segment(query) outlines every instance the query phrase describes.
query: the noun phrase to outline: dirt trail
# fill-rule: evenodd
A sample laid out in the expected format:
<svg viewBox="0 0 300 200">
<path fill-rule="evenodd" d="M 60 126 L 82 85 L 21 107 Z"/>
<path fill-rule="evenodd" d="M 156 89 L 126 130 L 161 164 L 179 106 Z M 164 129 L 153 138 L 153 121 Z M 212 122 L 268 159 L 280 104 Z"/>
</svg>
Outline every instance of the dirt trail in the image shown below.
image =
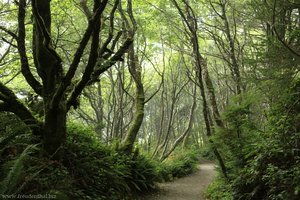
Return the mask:
<svg viewBox="0 0 300 200">
<path fill-rule="evenodd" d="M 186 177 L 178 179 L 172 182 L 165 183 L 159 184 L 161 190 L 157 193 L 141 198 L 144 200 L 206 200 L 203 196 L 203 192 L 206 188 L 211 182 L 215 174 L 215 165 L 212 163 L 205 163 L 199 165 L 199 170 L 192 174 Z"/>
</svg>

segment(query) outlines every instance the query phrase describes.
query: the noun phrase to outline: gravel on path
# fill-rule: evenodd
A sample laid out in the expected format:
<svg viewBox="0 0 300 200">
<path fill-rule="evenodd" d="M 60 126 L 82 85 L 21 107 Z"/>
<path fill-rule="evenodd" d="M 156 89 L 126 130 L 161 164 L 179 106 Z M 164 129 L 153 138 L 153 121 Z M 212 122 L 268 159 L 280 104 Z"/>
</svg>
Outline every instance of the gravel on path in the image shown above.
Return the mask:
<svg viewBox="0 0 300 200">
<path fill-rule="evenodd" d="M 205 197 L 203 196 L 203 192 L 212 181 L 216 173 L 215 168 L 215 163 L 204 163 L 199 165 L 199 169 L 194 173 L 186 177 L 180 178 L 173 181 L 172 182 L 162 183 L 159 184 L 160 191 L 158 192 L 141 198 L 141 200 L 205 200 Z"/>
</svg>

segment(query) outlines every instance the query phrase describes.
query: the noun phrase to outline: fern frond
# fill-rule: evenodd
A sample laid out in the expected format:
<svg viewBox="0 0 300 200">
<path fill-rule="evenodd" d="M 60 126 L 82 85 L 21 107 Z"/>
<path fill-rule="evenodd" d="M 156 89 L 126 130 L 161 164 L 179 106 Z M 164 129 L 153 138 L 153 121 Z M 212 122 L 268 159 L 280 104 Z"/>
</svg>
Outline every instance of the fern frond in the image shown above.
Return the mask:
<svg viewBox="0 0 300 200">
<path fill-rule="evenodd" d="M 14 190 L 15 192 L 18 183 L 22 174 L 24 165 L 24 161 L 28 155 L 32 152 L 32 151 L 34 148 L 35 150 L 37 145 L 30 145 L 26 147 L 26 148 L 21 154 L 14 162 L 13 160 L 13 164 L 10 169 L 7 175 L 0 183 L 0 194 L 11 194 Z"/>
<path fill-rule="evenodd" d="M 14 132 L 14 133 L 9 135 L 1 140 L 0 143 L 0 149 L 2 149 L 6 146 L 13 140 L 16 139 L 14 138 L 20 134 L 19 132 Z"/>
</svg>

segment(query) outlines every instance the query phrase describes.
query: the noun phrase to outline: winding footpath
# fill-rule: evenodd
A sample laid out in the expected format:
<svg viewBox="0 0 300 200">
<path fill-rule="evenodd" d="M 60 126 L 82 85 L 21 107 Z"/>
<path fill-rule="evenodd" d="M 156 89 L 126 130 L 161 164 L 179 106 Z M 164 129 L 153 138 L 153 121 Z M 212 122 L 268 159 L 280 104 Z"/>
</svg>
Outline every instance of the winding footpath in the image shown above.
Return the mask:
<svg viewBox="0 0 300 200">
<path fill-rule="evenodd" d="M 205 200 L 205 197 L 203 196 L 203 192 L 212 181 L 213 178 L 216 173 L 215 170 L 215 165 L 212 163 L 204 163 L 199 165 L 199 169 L 194 173 L 186 177 L 177 179 L 171 182 L 159 184 L 160 190 L 159 192 L 143 198 L 143 200 Z"/>
</svg>

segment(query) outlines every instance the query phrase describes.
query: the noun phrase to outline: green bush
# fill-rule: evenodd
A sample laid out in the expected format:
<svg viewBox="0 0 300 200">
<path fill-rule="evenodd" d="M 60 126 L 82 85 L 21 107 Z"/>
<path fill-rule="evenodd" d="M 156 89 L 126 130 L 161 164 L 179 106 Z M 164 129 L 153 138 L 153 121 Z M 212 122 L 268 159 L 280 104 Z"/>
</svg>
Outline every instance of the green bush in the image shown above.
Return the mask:
<svg viewBox="0 0 300 200">
<path fill-rule="evenodd" d="M 240 179 L 237 178 L 233 183 L 235 197 L 238 199 L 269 199 L 273 200 L 282 199 L 300 199 L 299 187 L 300 183 L 299 175 L 300 175 L 300 129 L 300 115 L 299 117 L 300 107 L 299 97 L 300 81 L 296 82 L 293 88 L 282 92 L 282 97 L 277 102 L 273 104 L 268 117 L 267 129 L 266 133 L 260 135 L 264 137 L 263 143 L 258 143 L 255 150 L 252 151 L 254 156 L 250 159 L 247 160 L 247 163 L 241 171 Z"/>
<path fill-rule="evenodd" d="M 216 177 L 213 182 L 209 185 L 205 192 L 205 196 L 209 199 L 214 200 L 233 200 L 233 198 L 232 193 L 233 195 L 232 189 L 230 184 L 223 179 L 225 178 L 220 177 Z"/>
<path fill-rule="evenodd" d="M 215 160 L 215 156 L 211 148 L 211 145 L 207 145 L 203 147 L 202 146 L 199 150 L 199 153 L 200 157 L 206 159 L 211 160 Z"/>
<path fill-rule="evenodd" d="M 162 181 L 169 181 L 173 179 L 174 178 L 182 177 L 192 173 L 193 172 L 197 169 L 197 165 L 199 164 L 199 152 L 193 149 L 179 149 L 175 151 L 166 159 L 166 160 L 158 165 L 158 173 L 160 176 Z"/>
<path fill-rule="evenodd" d="M 0 164 L 1 168 L 0 179 L 0 183 L 8 187 L 2 187 L 2 194 L 12 194 L 16 192 L 23 194 L 53 194 L 59 199 L 65 200 L 70 199 L 107 199 L 111 200 L 128 199 L 132 199 L 139 194 L 151 191 L 155 188 L 155 182 L 163 180 L 170 180 L 176 177 L 181 177 L 191 173 L 197 168 L 199 153 L 195 150 L 176 150 L 170 157 L 160 164 L 140 154 L 138 148 L 130 155 L 125 154 L 120 151 L 117 144 L 112 146 L 107 146 L 101 143 L 96 133 L 91 129 L 85 126 L 70 123 L 67 128 L 68 132 L 67 140 L 63 148 L 63 156 L 60 161 L 52 160 L 41 155 L 39 149 L 32 151 L 28 151 L 34 143 L 38 140 L 33 137 L 27 129 L 16 129 L 11 125 L 12 121 L 5 123 L 5 133 L 0 139 L 1 153 Z M 11 120 L 18 122 L 18 120 L 12 117 Z"/>
</svg>

